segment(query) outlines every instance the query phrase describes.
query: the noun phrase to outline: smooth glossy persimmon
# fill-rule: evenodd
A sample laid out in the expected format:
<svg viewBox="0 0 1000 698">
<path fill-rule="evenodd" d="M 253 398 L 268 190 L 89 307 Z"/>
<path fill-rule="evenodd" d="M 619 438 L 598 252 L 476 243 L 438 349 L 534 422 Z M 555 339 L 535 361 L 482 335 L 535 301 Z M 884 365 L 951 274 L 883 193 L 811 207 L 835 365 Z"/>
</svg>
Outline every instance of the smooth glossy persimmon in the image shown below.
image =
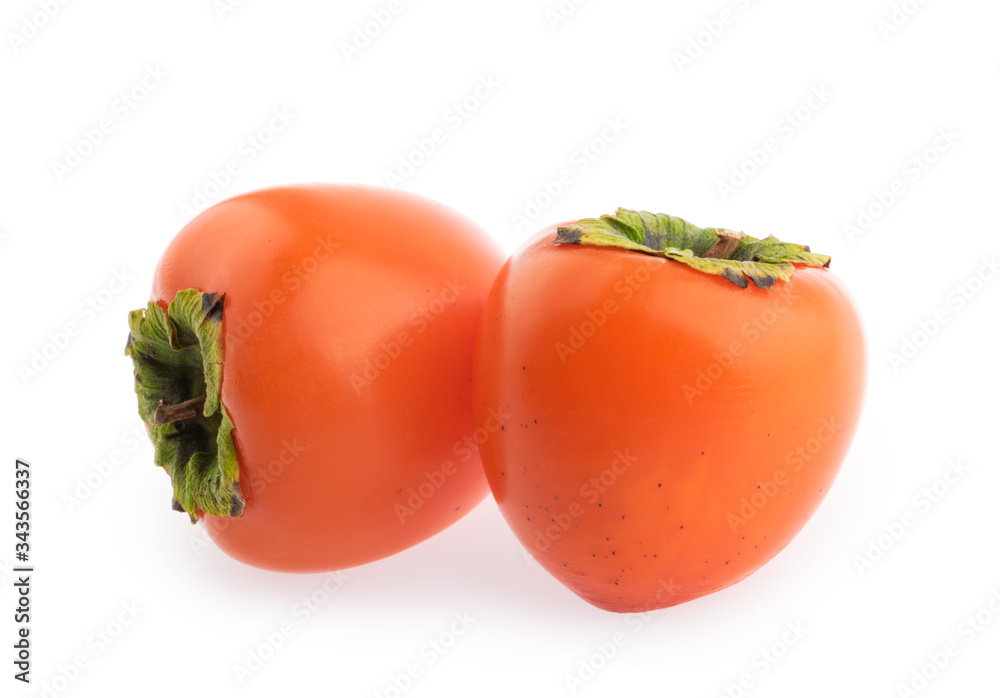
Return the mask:
<svg viewBox="0 0 1000 698">
<path fill-rule="evenodd" d="M 173 475 L 175 507 L 198 519 L 221 549 L 238 560 L 263 568 L 299 572 L 327 571 L 358 565 L 390 555 L 432 536 L 468 513 L 488 492 L 474 442 L 471 403 L 472 350 L 483 303 L 503 257 L 499 247 L 474 222 L 439 204 L 408 193 L 355 185 L 307 185 L 268 189 L 226 200 L 196 217 L 171 241 L 156 270 L 150 307 L 132 314 L 129 352 L 136 361 L 140 409 L 157 444 L 157 461 Z M 164 334 L 170 331 L 177 347 L 164 348 Z"/>
</svg>

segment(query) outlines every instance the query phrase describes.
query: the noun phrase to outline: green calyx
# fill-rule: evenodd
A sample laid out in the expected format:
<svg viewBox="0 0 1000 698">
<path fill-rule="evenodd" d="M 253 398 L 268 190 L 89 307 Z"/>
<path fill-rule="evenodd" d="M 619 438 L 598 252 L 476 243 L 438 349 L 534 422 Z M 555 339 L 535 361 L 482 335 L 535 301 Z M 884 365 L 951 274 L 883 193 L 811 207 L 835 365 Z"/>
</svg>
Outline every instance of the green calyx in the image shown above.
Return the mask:
<svg viewBox="0 0 1000 698">
<path fill-rule="evenodd" d="M 830 256 L 812 253 L 809 247 L 781 241 L 772 236 L 761 239 L 726 229 L 699 228 L 679 218 L 619 208 L 614 215 L 604 215 L 599 218 L 584 219 L 558 229 L 556 243 L 613 247 L 666 258 L 683 263 L 701 272 L 721 276 L 741 288 L 747 288 L 750 280 L 759 288 L 768 289 L 778 280 L 789 281 L 797 264 L 818 267 L 829 267 Z"/>
<path fill-rule="evenodd" d="M 188 289 L 178 292 L 166 311 L 154 302 L 129 314 L 130 333 L 125 353 L 132 358 L 139 412 L 148 429 L 155 448 L 155 463 L 166 470 L 173 483 L 173 505 L 176 510 L 186 512 L 194 523 L 200 513 L 216 516 L 243 516 L 244 501 L 239 485 L 239 466 L 232 434 L 233 424 L 221 401 L 222 343 L 221 329 L 225 296 Z"/>
</svg>

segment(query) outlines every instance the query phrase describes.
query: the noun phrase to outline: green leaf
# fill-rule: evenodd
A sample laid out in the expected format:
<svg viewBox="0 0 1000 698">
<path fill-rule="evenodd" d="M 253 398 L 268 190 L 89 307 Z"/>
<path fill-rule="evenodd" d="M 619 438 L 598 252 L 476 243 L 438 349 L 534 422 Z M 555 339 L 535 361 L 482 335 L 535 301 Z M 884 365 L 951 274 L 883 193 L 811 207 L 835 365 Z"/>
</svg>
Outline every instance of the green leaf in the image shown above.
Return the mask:
<svg viewBox="0 0 1000 698">
<path fill-rule="evenodd" d="M 666 258 L 682 263 L 707 274 L 719 275 L 736 285 L 746 289 L 751 281 L 758 288 L 769 289 L 779 280 L 789 282 L 797 264 L 819 267 L 829 267 L 830 256 L 812 253 L 807 246 L 783 242 L 772 236 L 760 239 L 741 233 L 734 233 L 742 239 L 725 258 L 704 257 L 722 237 L 720 228 L 700 228 L 677 217 L 619 208 L 615 214 L 581 220 L 558 229 L 556 243 L 613 247 Z"/>
<path fill-rule="evenodd" d="M 232 433 L 234 426 L 220 398 L 223 359 L 221 329 L 225 297 L 192 289 L 179 291 L 166 311 L 155 302 L 129 314 L 130 334 L 125 353 L 132 358 L 139 413 L 149 430 L 155 449 L 154 462 L 171 476 L 174 507 L 184 511 L 195 521 L 199 512 L 215 516 L 243 516 L 244 500 L 239 485 L 239 465 Z M 157 414 L 167 408 L 185 405 L 194 400 L 197 406 L 188 417 L 158 424 Z M 204 397 L 203 406 L 197 399 Z"/>
</svg>

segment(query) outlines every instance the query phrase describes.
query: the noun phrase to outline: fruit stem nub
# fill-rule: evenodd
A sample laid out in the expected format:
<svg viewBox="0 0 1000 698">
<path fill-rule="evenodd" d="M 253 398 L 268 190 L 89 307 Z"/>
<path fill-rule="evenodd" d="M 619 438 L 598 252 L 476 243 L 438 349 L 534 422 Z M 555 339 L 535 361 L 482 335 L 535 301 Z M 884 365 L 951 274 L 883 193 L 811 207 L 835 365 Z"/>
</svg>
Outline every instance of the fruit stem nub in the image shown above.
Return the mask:
<svg viewBox="0 0 1000 698">
<path fill-rule="evenodd" d="M 206 399 L 205 395 L 200 396 L 174 405 L 167 404 L 166 401 L 161 399 L 156 408 L 154 416 L 155 424 L 161 425 L 195 417 L 202 414 Z"/>
<path fill-rule="evenodd" d="M 744 236 L 738 232 L 726 229 L 715 229 L 715 233 L 719 239 L 702 255 L 703 258 L 724 259 L 728 259 L 739 245 Z"/>
</svg>

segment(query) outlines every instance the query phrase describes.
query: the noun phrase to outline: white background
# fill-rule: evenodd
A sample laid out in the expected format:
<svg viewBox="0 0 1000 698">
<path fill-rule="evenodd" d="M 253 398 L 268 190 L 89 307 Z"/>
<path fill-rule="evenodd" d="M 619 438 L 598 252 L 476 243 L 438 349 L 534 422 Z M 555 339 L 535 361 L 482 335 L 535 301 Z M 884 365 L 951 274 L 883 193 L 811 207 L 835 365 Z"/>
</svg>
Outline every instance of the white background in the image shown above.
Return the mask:
<svg viewBox="0 0 1000 698">
<path fill-rule="evenodd" d="M 223 13 L 211 0 L 162 3 L 5 1 L 1 12 L 0 273 L 3 283 L 2 463 L 11 472 L 15 456 L 33 463 L 33 678 L 30 689 L 13 681 L 13 472 L 3 477 L 0 592 L 0 695 L 572 696 L 569 677 L 591 676 L 574 695 L 737 696 L 997 695 L 995 664 L 1000 638 L 1000 577 L 997 506 L 997 324 L 1000 283 L 983 263 L 997 254 L 999 5 L 984 0 L 908 3 L 893 25 L 892 0 L 816 3 L 770 0 L 665 3 L 592 0 L 553 20 L 559 2 L 412 0 L 358 52 L 344 52 L 388 2 L 246 1 Z M 871 376 L 862 425 L 835 488 L 796 541 L 757 573 L 726 591 L 646 616 L 621 616 L 594 609 L 555 582 L 524 554 L 490 500 L 440 536 L 390 559 L 345 572 L 341 588 L 306 615 L 298 603 L 323 585 L 324 577 L 264 573 L 228 559 L 169 508 L 168 482 L 152 464 L 151 447 L 127 435 L 139 425 L 124 346 L 127 311 L 145 304 L 156 259 L 206 189 L 212 201 L 261 187 L 303 181 L 382 183 L 438 127 L 446 137 L 398 186 L 440 200 L 477 220 L 509 250 L 544 225 L 630 207 L 680 215 L 698 224 L 773 234 L 833 255 L 833 270 L 855 294 L 867 325 Z M 286 621 L 293 632 L 242 685 L 235 671 Z M 82 330 L 34 376 L 19 371 L 72 321 Z M 475 619 L 442 655 L 426 648 L 463 612 Z M 104 461 L 114 468 L 76 507 L 65 499 Z M 220 192 L 207 185 L 233 159 L 240 170 Z M 422 674 L 403 692 L 391 682 L 415 662 Z M 291 115 L 281 133 L 263 135 L 276 108 Z M 546 199 L 546 185 L 565 169 L 572 183 Z M 942 670 L 930 663 L 951 641 L 958 652 Z M 915 523 L 895 539 L 882 534 L 909 513 Z M 905 693 L 916 672 L 934 676 L 914 695 Z M 108 119 L 99 144 L 88 148 L 85 134 Z M 769 137 L 776 146 L 761 165 L 752 162 Z M 879 195 L 898 181 L 895 199 L 880 210 Z M 80 307 L 91 297 L 108 301 L 90 316 Z M 468 98 L 474 109 L 464 118 L 452 106 Z M 894 363 L 908 340 L 921 345 Z M 944 483 L 950 461 L 962 475 Z M 109 646 L 98 633 L 122 631 Z M 978 632 L 966 619 L 981 611 Z M 82 655 L 86 669 L 66 669 Z M 255 151 L 252 136 L 271 141 Z M 753 687 L 734 687 L 746 673 Z"/>
</svg>

